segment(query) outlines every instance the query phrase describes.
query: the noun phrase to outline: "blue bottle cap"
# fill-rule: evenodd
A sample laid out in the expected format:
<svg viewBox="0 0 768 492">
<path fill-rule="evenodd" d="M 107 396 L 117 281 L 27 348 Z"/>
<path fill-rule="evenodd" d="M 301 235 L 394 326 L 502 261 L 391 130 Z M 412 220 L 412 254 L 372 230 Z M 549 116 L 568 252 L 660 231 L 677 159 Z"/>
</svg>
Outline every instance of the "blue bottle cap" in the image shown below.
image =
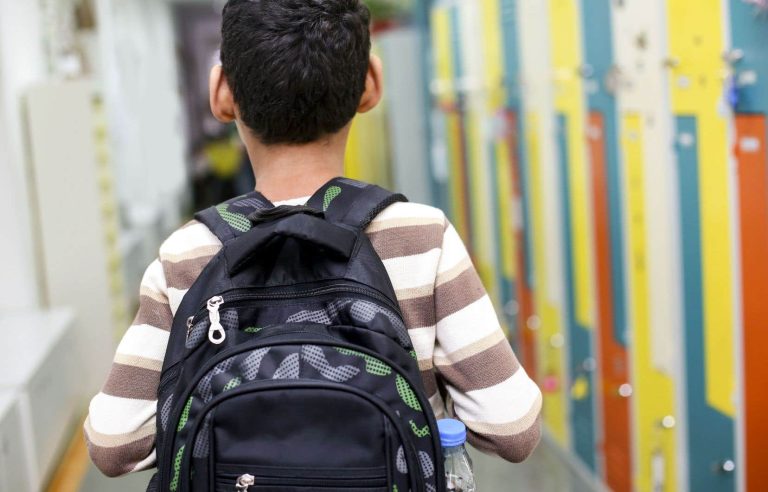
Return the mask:
<svg viewBox="0 0 768 492">
<path fill-rule="evenodd" d="M 437 422 L 440 436 L 441 444 L 444 447 L 454 447 L 463 445 L 466 441 L 466 426 L 460 421 L 453 419 L 442 419 Z"/>
</svg>

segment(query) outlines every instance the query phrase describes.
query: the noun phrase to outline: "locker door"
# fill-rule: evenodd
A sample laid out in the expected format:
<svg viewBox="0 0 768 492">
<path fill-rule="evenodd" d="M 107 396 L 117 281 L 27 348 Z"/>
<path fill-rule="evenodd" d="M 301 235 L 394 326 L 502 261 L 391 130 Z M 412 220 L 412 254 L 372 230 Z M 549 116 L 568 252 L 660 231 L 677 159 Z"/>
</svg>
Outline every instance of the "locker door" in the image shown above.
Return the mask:
<svg viewBox="0 0 768 492">
<path fill-rule="evenodd" d="M 590 116 L 588 133 L 592 172 L 595 216 L 596 272 L 599 304 L 598 311 L 598 323 L 602 385 L 601 391 L 603 416 L 602 443 L 605 464 L 604 475 L 609 487 L 618 492 L 631 490 L 631 431 L 629 423 L 629 399 L 632 390 L 629 382 L 627 350 L 623 330 L 625 324 L 623 309 L 624 300 L 623 273 L 623 246 L 621 226 L 621 206 L 615 206 L 620 190 L 609 176 L 605 138 L 606 132 L 603 114 L 594 111 Z M 617 172 L 613 178 L 618 179 Z"/>
<path fill-rule="evenodd" d="M 527 144 L 530 154 L 533 252 L 536 275 L 536 287 L 534 295 L 536 311 L 542 314 L 529 327 L 539 330 L 537 334 L 537 361 L 544 401 L 542 412 L 547 427 L 561 446 L 567 449 L 570 445 L 571 437 L 567 413 L 568 406 L 566 393 L 565 374 L 563 303 L 549 295 L 550 283 L 555 283 L 549 279 L 555 262 L 562 259 L 554 258 L 550 244 L 561 235 L 559 220 L 550 220 L 553 215 L 559 219 L 558 211 L 547 209 L 547 205 L 552 206 L 551 182 L 554 182 L 556 162 L 547 162 L 544 156 L 545 150 L 542 145 L 544 124 L 539 114 L 532 112 L 527 115 L 526 136 Z M 562 284 L 558 274 L 558 286 Z M 554 250 L 560 254 L 561 250 Z"/>
<path fill-rule="evenodd" d="M 768 42 L 768 8 L 764 7 L 762 11 L 758 10 L 755 6 L 743 0 L 729 0 L 731 17 L 732 49 L 727 55 L 733 65 L 738 98 L 737 111 L 741 113 L 768 112 L 768 92 L 765 87 L 768 82 L 768 51 L 765 46 Z"/>
<path fill-rule="evenodd" d="M 473 254 L 472 216 L 470 210 L 467 144 L 466 139 L 464 101 L 460 94 L 457 99 L 456 106 L 446 109 L 448 126 L 449 157 L 452 189 L 454 218 L 458 223 L 457 227 L 465 243 L 470 254 Z"/>
<path fill-rule="evenodd" d="M 688 485 L 691 490 L 729 491 L 735 489 L 734 473 L 722 472 L 722 464 L 734 458 L 736 384 L 734 286 L 734 249 L 733 204 L 728 145 L 728 121 L 718 107 L 722 107 L 724 32 L 721 0 L 669 0 L 668 5 L 672 103 L 677 125 L 677 149 L 682 230 L 683 304 L 685 361 L 688 468 Z"/>
<path fill-rule="evenodd" d="M 527 259 L 529 255 L 528 246 L 528 229 L 530 222 L 526 221 L 525 189 L 526 185 L 522 169 L 526 166 L 522 161 L 519 134 L 521 124 L 517 113 L 509 109 L 506 114 L 507 126 L 511 130 L 509 135 L 510 163 L 513 191 L 513 200 L 517 209 L 516 213 L 522 216 L 515 221 L 515 233 L 517 276 L 516 288 L 518 307 L 518 331 L 520 351 L 517 355 L 521 358 L 523 365 L 533 380 L 537 380 L 538 376 L 536 368 L 536 324 L 531 278 L 531 265 Z"/>
<path fill-rule="evenodd" d="M 759 353 L 768 341 L 765 328 L 768 322 L 764 293 L 768 291 L 768 266 L 765 259 L 765 246 L 768 242 L 768 204 L 766 140 L 766 115 L 768 108 L 768 18 L 754 6 L 740 0 L 730 0 L 732 48 L 730 52 L 734 70 L 734 80 L 737 86 L 735 155 L 738 162 L 739 207 L 741 224 L 742 328 L 742 369 L 743 407 L 742 411 L 744 444 L 746 463 L 736 463 L 737 469 L 744 473 L 747 490 L 768 490 L 768 452 L 764 443 L 768 436 L 768 397 L 763 388 L 768 378 L 766 366 Z"/>
<path fill-rule="evenodd" d="M 594 400 L 594 361 L 591 346 L 591 335 L 587 328 L 579 322 L 576 313 L 576 288 L 575 273 L 576 267 L 572 253 L 574 247 L 573 202 L 569 148 L 567 137 L 569 133 L 569 121 L 567 116 L 561 114 L 558 118 L 558 127 L 560 158 L 560 182 L 559 191 L 562 202 L 563 229 L 565 260 L 565 286 L 567 293 L 567 321 L 569 340 L 569 349 L 571 364 L 570 373 L 571 422 L 574 448 L 576 453 L 592 470 L 596 469 L 595 455 Z"/>
<path fill-rule="evenodd" d="M 450 50 L 452 58 L 453 76 L 453 86 L 456 92 L 456 103 L 452 117 L 452 146 L 455 151 L 453 155 L 452 177 L 455 181 L 456 197 L 456 209 L 461 211 L 461 215 L 465 226 L 463 238 L 471 255 L 476 255 L 474 229 L 475 231 L 474 217 L 472 212 L 470 170 L 470 143 L 468 137 L 468 125 L 467 96 L 465 91 L 461 88 L 459 83 L 465 70 L 461 47 L 460 13 L 458 4 L 449 8 L 450 30 Z"/>
<path fill-rule="evenodd" d="M 591 223 L 591 198 L 589 192 L 589 164 L 587 160 L 586 133 L 586 111 L 582 79 L 578 76 L 580 67 L 584 66 L 582 44 L 580 1 L 576 0 L 549 0 L 553 66 L 556 82 L 555 108 L 559 115 L 561 180 L 566 177 L 568 182 L 561 194 L 562 205 L 561 211 L 570 215 L 562 217 L 565 252 L 565 284 L 567 292 L 567 308 L 566 325 L 568 329 L 569 378 L 573 448 L 576 453 L 591 470 L 596 470 L 595 442 L 594 373 L 595 362 L 593 349 L 594 307 L 593 278 L 594 274 Z"/>
<path fill-rule="evenodd" d="M 532 289 L 534 276 L 531 255 L 531 227 L 528 166 L 525 152 L 523 122 L 521 115 L 522 104 L 520 90 L 521 69 L 520 63 L 517 21 L 517 2 L 513 0 L 500 0 L 504 64 L 504 84 L 507 98 L 505 115 L 509 154 L 509 163 L 512 180 L 513 222 L 514 226 L 516 278 L 515 291 L 517 295 L 517 338 L 519 342 L 519 355 L 524 366 L 534 380 L 537 380 L 535 331 L 536 323 Z"/>
<path fill-rule="evenodd" d="M 571 442 L 565 379 L 564 318 L 563 260 L 559 202 L 561 198 L 551 190 L 558 183 L 553 88 L 551 81 L 550 19 L 548 2 L 537 0 L 517 0 L 517 25 L 519 29 L 521 74 L 524 82 L 520 85 L 524 93 L 522 98 L 526 157 L 526 170 L 528 175 L 530 212 L 530 229 L 533 297 L 536 314 L 529 319 L 528 327 L 536 330 L 536 353 L 538 380 L 544 394 L 543 419 L 548 430 L 559 445 L 568 450 Z"/>
<path fill-rule="evenodd" d="M 626 337 L 624 250 L 621 185 L 618 151 L 616 100 L 608 85 L 614 67 L 613 30 L 610 0 L 582 0 L 585 63 L 582 69 L 589 113 L 586 135 L 591 166 L 592 202 L 594 218 L 595 267 L 597 311 L 596 327 L 599 344 L 600 398 L 602 405 L 602 421 L 598 448 L 603 454 L 603 476 L 614 491 L 629 491 L 631 487 L 631 437 L 629 403 L 630 389 Z"/>
<path fill-rule="evenodd" d="M 488 119 L 488 94 L 485 86 L 487 62 L 484 58 L 483 41 L 483 5 L 479 2 L 455 2 L 453 21 L 455 26 L 454 49 L 458 56 L 457 71 L 457 79 L 463 82 L 460 88 L 464 105 L 464 128 L 466 156 L 466 173 L 469 192 L 469 209 L 471 217 L 472 229 L 473 260 L 492 300 L 498 304 L 496 252 L 497 244 L 495 233 L 494 218 L 497 214 L 495 208 L 497 204 L 494 200 L 492 157 L 489 135 L 485 130 Z"/>
<path fill-rule="evenodd" d="M 671 145 L 673 120 L 669 103 L 668 72 L 661 69 L 661 63 L 667 56 L 667 39 L 666 10 L 669 1 L 626 0 L 611 2 L 616 63 L 621 75 L 616 95 L 620 115 L 622 168 L 628 188 L 621 198 L 625 198 L 625 254 L 627 345 L 632 387 L 625 387 L 625 394 L 632 393 L 630 399 L 632 432 L 631 449 L 634 489 L 639 491 L 656 490 L 666 491 L 687 490 L 678 477 L 685 476 L 683 452 L 678 445 L 679 395 L 682 391 L 681 306 L 677 173 L 674 153 Z"/>
<path fill-rule="evenodd" d="M 768 155 L 766 151 L 767 139 L 766 115 L 739 115 L 736 119 L 737 136 L 736 147 L 740 192 L 743 317 L 743 331 L 744 411 L 746 434 L 746 490 L 768 490 L 768 450 L 764 441 L 768 435 L 768 393 L 765 388 L 768 377 L 768 366 L 765 362 L 765 349 L 768 345 L 768 304 L 765 299 L 765 294 L 768 290 L 768 257 L 765 252 L 768 241 Z"/>
<path fill-rule="evenodd" d="M 636 429 L 636 464 L 633 489 L 641 491 L 671 492 L 677 490 L 676 483 L 675 441 L 674 436 L 674 381 L 668 374 L 653 363 L 653 330 L 651 324 L 651 282 L 649 266 L 649 256 L 648 229 L 649 225 L 648 202 L 657 183 L 648 181 L 645 145 L 646 134 L 641 115 L 634 113 L 628 113 L 623 116 L 622 131 L 622 148 L 625 174 L 627 205 L 627 243 L 628 247 L 627 276 L 631 302 L 630 306 L 632 333 L 631 337 L 634 391 L 624 392 L 633 394 L 633 410 Z"/>
<path fill-rule="evenodd" d="M 447 168 L 444 172 L 448 173 L 450 201 L 450 216 L 457 230 L 472 253 L 471 232 L 472 225 L 469 210 L 467 169 L 466 162 L 467 158 L 464 125 L 464 101 L 457 89 L 457 80 L 461 71 L 459 64 L 461 60 L 457 50 L 457 31 L 455 7 L 437 6 L 430 11 L 432 30 L 432 41 L 435 72 L 435 78 L 431 84 L 437 89 L 436 94 L 439 116 L 434 118 L 434 124 L 442 126 L 436 133 L 442 137 L 441 146 L 447 162 Z"/>
<path fill-rule="evenodd" d="M 484 132 L 486 141 L 490 178 L 489 189 L 491 197 L 488 215 L 492 216 L 495 284 L 498 295 L 497 305 L 504 315 L 501 323 L 509 330 L 512 343 L 517 345 L 516 329 L 517 313 L 512 308 L 515 297 L 516 265 L 515 259 L 517 246 L 513 229 L 512 212 L 512 193 L 513 187 L 510 162 L 515 152 L 515 139 L 510 137 L 513 130 L 507 127 L 506 120 L 507 88 L 505 84 L 506 62 L 515 62 L 514 57 L 505 56 L 505 50 L 503 34 L 502 6 L 499 0 L 480 0 L 480 6 L 484 64 L 483 83 L 484 89 L 482 95 L 485 105 L 485 127 L 492 129 Z"/>
<path fill-rule="evenodd" d="M 704 282 L 701 205 L 702 196 L 699 184 L 698 123 L 696 117 L 677 117 L 677 136 L 683 259 L 684 305 L 687 386 L 689 431 L 688 440 L 691 490 L 726 491 L 735 489 L 734 476 L 723 468 L 725 461 L 733 459 L 733 423 L 731 419 L 710 405 L 707 398 L 706 379 L 710 363 L 707 359 L 705 336 Z"/>
</svg>

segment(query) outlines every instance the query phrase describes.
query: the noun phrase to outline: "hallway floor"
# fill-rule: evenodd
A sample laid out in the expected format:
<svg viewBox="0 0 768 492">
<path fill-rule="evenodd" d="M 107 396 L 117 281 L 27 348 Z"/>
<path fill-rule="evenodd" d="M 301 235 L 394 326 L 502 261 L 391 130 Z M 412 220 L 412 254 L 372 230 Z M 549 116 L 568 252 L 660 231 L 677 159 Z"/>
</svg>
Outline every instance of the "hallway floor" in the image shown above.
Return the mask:
<svg viewBox="0 0 768 492">
<path fill-rule="evenodd" d="M 563 463 L 558 453 L 544 440 L 541 445 L 530 459 L 520 465 L 514 465 L 477 453 L 473 454 L 478 491 L 484 492 L 597 492 L 595 488 Z M 80 490 L 82 492 L 101 492 L 107 490 L 111 492 L 143 492 L 152 473 L 147 472 L 119 479 L 110 479 L 104 477 L 91 465 Z"/>
</svg>

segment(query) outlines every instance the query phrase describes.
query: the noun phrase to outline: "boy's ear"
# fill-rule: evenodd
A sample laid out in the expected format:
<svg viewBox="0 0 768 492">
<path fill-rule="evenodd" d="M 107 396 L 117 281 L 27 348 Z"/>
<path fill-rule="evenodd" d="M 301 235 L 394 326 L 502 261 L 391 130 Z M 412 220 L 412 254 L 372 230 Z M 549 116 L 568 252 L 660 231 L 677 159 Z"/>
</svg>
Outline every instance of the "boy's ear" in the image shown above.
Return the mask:
<svg viewBox="0 0 768 492">
<path fill-rule="evenodd" d="M 370 55 L 370 61 L 365 84 L 365 90 L 362 96 L 357 111 L 360 113 L 365 113 L 371 110 L 377 106 L 381 100 L 383 93 L 383 71 L 381 59 L 376 55 Z"/>
<path fill-rule="evenodd" d="M 215 118 L 222 123 L 229 123 L 235 120 L 237 116 L 233 94 L 224 75 L 221 65 L 215 65 L 211 70 L 209 81 L 209 97 L 211 110 Z"/>
</svg>

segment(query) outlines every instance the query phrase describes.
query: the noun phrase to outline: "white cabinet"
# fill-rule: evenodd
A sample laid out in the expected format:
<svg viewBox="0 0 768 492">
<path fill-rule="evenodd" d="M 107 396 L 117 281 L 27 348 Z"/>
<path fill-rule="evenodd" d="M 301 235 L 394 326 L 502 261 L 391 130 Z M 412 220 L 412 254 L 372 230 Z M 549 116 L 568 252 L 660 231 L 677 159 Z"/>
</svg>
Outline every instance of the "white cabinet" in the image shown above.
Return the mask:
<svg viewBox="0 0 768 492">
<path fill-rule="evenodd" d="M 75 307 L 83 335 L 77 343 L 88 350 L 88 358 L 81 360 L 82 385 L 95 392 L 106 376 L 119 330 L 125 330 L 128 324 L 123 287 L 122 257 L 119 248 L 119 231 L 118 210 L 114 189 L 107 129 L 100 94 L 89 81 L 61 81 L 42 84 L 29 90 L 26 98 L 27 124 L 30 147 L 41 276 L 42 298 L 46 307 Z"/>
<path fill-rule="evenodd" d="M 60 456 L 83 415 L 88 396 L 82 382 L 84 369 L 80 363 L 92 355 L 84 352 L 77 342 L 78 336 L 71 311 L 60 310 L 47 313 L 29 313 L 0 316 L 0 332 L 4 336 L 0 348 L 0 394 L 15 393 L 17 401 L 14 412 L 19 413 L 21 425 L 17 427 L 27 431 L 15 435 L 11 441 L 12 459 L 22 459 L 23 454 L 13 450 L 20 446 L 27 449 L 32 473 L 28 478 L 24 467 L 13 465 L 4 470 L 1 476 L 9 483 L 28 482 L 31 486 L 30 490 L 38 490 L 54 470 Z M 28 490 L 23 488 L 12 488 L 8 490 Z"/>
<path fill-rule="evenodd" d="M 29 432 L 29 423 L 22 414 L 17 393 L 13 390 L 0 390 L 0 492 L 34 491 L 34 485 L 31 479 L 33 471 L 31 464 L 31 450 L 29 446 L 29 438 L 25 434 Z"/>
</svg>

